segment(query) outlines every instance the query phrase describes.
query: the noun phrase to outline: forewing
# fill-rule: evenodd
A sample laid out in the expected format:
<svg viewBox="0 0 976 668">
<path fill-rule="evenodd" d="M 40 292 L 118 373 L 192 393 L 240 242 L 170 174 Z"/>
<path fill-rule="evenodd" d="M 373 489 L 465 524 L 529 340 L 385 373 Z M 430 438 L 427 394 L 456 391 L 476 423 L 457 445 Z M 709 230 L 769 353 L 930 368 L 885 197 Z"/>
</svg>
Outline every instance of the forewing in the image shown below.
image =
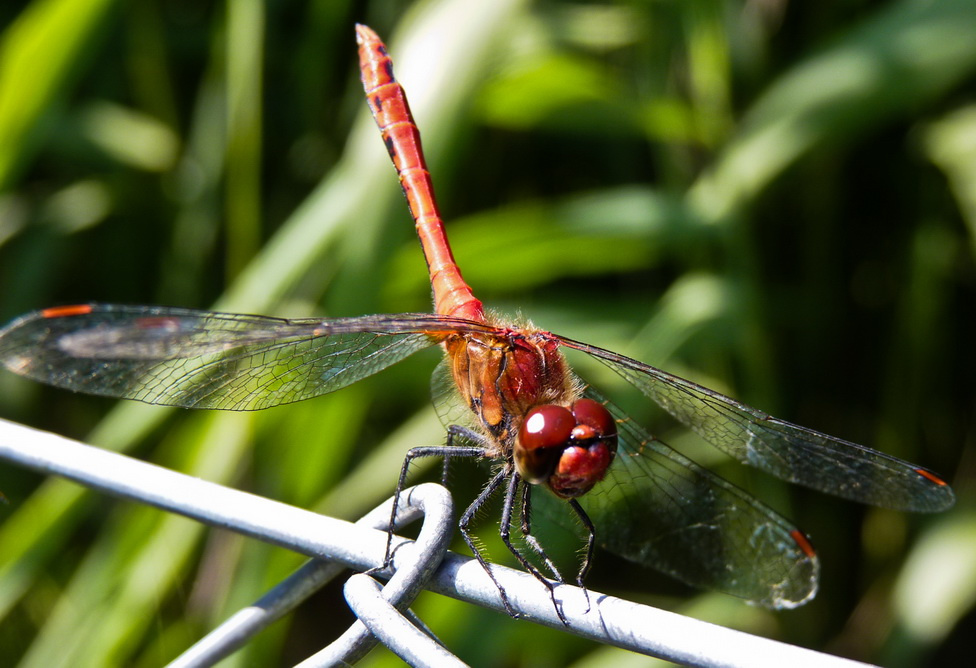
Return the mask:
<svg viewBox="0 0 976 668">
<path fill-rule="evenodd" d="M 10 370 L 36 380 L 75 391 L 189 408 L 253 410 L 306 399 L 342 388 L 441 340 L 448 332 L 464 330 L 468 323 L 426 314 L 412 314 L 325 320 L 295 320 L 160 307 L 94 305 L 36 312 L 14 321 L 0 332 L 0 360 Z"/>
<path fill-rule="evenodd" d="M 932 512 L 950 507 L 955 500 L 951 488 L 934 474 L 913 464 L 872 449 L 778 419 L 726 396 L 638 361 L 599 348 L 560 337 L 562 344 L 592 355 L 618 373 L 680 421 L 717 447 L 742 462 L 759 468 L 785 480 L 855 501 L 901 510 Z"/>
</svg>

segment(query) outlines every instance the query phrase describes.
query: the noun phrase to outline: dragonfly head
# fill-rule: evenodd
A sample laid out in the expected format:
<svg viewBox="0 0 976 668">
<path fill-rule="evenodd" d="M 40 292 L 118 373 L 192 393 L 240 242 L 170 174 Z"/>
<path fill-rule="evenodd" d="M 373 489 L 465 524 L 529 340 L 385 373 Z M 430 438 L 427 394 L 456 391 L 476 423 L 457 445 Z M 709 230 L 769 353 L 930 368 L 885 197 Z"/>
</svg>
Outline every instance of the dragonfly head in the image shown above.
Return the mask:
<svg viewBox="0 0 976 668">
<path fill-rule="evenodd" d="M 603 405 L 591 399 L 579 399 L 568 408 L 556 405 L 542 405 L 533 408 L 525 415 L 514 450 L 514 458 L 517 471 L 522 478 L 533 484 L 547 484 L 556 495 L 565 498 L 574 498 L 584 494 L 603 478 L 615 455 L 617 446 L 617 431 L 614 419 Z"/>
</svg>

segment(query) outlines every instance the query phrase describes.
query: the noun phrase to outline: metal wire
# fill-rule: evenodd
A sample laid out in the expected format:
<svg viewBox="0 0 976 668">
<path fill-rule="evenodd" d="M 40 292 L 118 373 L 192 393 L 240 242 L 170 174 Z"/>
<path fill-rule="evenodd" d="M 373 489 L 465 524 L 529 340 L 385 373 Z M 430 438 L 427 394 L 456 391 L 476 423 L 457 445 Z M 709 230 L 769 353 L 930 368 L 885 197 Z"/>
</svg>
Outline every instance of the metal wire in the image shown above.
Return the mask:
<svg viewBox="0 0 976 668">
<path fill-rule="evenodd" d="M 382 566 L 387 534 L 221 486 L 45 432 L 0 420 L 0 457 L 37 471 L 58 475 L 117 496 L 135 500 L 287 548 L 318 559 L 331 560 L 360 571 Z M 529 574 L 493 565 L 493 574 L 508 593 L 512 607 L 523 618 L 600 642 L 694 666 L 862 666 L 867 665 L 765 639 L 590 591 L 588 597 L 577 586 L 557 585 L 555 595 L 569 624 L 564 627 L 554 609 L 547 589 Z M 496 586 L 475 560 L 448 552 L 427 586 L 433 591 L 505 613 Z M 395 537 L 395 549 L 409 542 Z"/>
<path fill-rule="evenodd" d="M 405 609 L 426 584 L 447 551 L 454 527 L 453 504 L 448 490 L 438 485 L 426 484 L 404 491 L 398 505 L 398 516 L 393 525 L 398 528 L 409 522 L 421 511 L 425 514 L 425 520 L 416 544 L 406 544 L 394 551 L 394 573 L 380 595 L 378 586 L 373 579 L 365 575 L 354 576 L 347 581 L 345 591 L 347 600 L 359 619 L 338 639 L 323 650 L 300 664 L 301 668 L 316 668 L 356 662 L 371 650 L 380 639 L 397 655 L 415 665 L 433 665 L 451 660 L 460 664 L 441 644 L 402 615 L 398 609 Z M 365 524 L 388 528 L 393 498 L 360 520 Z"/>
<path fill-rule="evenodd" d="M 244 645 L 256 634 L 293 609 L 344 570 L 343 565 L 333 562 L 312 560 L 306 563 L 255 603 L 237 612 L 169 664 L 167 668 L 201 668 L 214 665 Z"/>
<path fill-rule="evenodd" d="M 338 563 L 314 560 L 306 563 L 255 603 L 232 616 L 170 664 L 168 668 L 197 668 L 213 665 L 240 647 L 260 631 L 293 609 L 345 569 Z M 452 499 L 446 489 L 438 485 L 425 484 L 404 491 L 398 504 L 398 513 L 394 526 L 399 529 L 423 514 L 424 522 L 416 543 L 405 545 L 393 554 L 394 575 L 383 591 L 388 600 L 404 608 L 417 595 L 438 565 L 450 541 L 454 524 Z M 323 650 L 301 664 L 307 668 L 355 662 L 375 646 L 378 640 L 363 623 L 356 622 L 346 633 Z M 432 660 L 445 661 L 445 650 L 440 646 L 417 648 L 411 632 L 402 632 L 395 636 L 384 635 L 384 643 L 396 653 L 400 644 L 414 647 L 409 654 L 419 662 L 425 655 Z M 392 498 L 359 520 L 356 525 L 386 530 L 390 521 Z M 386 614 L 399 614 L 394 607 L 393 613 L 383 610 Z M 385 600 L 382 607 L 393 608 Z"/>
<path fill-rule="evenodd" d="M 386 600 L 385 593 L 373 579 L 361 574 L 356 574 L 349 578 L 345 586 L 346 598 L 356 615 L 372 633 L 401 658 L 410 665 L 437 666 L 445 667 L 466 665 L 446 649 L 435 639 L 423 632 Z"/>
</svg>

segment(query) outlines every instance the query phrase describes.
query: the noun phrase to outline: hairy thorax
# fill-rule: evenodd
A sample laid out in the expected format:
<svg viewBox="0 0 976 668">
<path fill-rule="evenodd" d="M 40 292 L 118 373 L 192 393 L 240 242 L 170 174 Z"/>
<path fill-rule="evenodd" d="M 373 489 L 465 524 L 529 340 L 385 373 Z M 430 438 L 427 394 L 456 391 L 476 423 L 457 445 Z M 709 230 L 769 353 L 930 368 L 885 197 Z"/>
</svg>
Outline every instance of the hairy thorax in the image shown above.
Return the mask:
<svg viewBox="0 0 976 668">
<path fill-rule="evenodd" d="M 545 331 L 518 328 L 502 330 L 503 334 L 483 334 L 448 337 L 444 343 L 454 381 L 462 397 L 491 438 L 503 449 L 502 455 L 510 453 L 523 418 L 530 409 L 541 404 L 570 405 L 581 393 L 555 339 Z"/>
</svg>

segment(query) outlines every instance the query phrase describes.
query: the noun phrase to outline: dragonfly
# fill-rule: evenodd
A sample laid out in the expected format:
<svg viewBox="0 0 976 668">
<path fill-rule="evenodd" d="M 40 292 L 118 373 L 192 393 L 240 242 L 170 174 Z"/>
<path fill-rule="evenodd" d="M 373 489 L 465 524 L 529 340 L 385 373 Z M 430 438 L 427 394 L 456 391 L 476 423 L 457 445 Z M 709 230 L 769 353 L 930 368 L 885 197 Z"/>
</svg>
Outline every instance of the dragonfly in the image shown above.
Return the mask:
<svg viewBox="0 0 976 668">
<path fill-rule="evenodd" d="M 368 26 L 356 26 L 362 79 L 366 98 L 399 177 L 429 269 L 435 312 L 324 319 L 289 319 L 168 307 L 91 304 L 52 307 L 24 315 L 0 330 L 0 360 L 11 372 L 68 390 L 186 408 L 250 411 L 303 400 L 338 390 L 426 348 L 440 346 L 445 354 L 435 381 L 435 405 L 448 430 L 447 445 L 412 448 L 407 454 L 397 489 L 402 489 L 410 460 L 427 456 L 482 458 L 495 464 L 490 480 L 459 519 L 460 534 L 494 581 L 489 563 L 470 533 L 474 514 L 494 495 L 503 494 L 501 537 L 521 564 L 550 588 L 565 581 L 531 532 L 532 499 L 540 495 L 558 503 L 581 529 L 586 546 L 575 581 L 582 587 L 597 545 L 696 587 L 725 592 L 774 609 L 793 608 L 811 600 L 818 587 L 819 560 L 809 538 L 789 521 L 745 491 L 690 460 L 650 434 L 574 374 L 562 351 L 580 351 L 603 363 L 701 437 L 739 461 L 790 482 L 853 501 L 904 511 L 937 512 L 954 503 L 952 488 L 934 472 L 879 451 L 781 420 L 715 391 L 617 353 L 488 313 L 465 281 L 451 251 L 422 149 L 420 134 L 383 42 Z M 495 580 L 503 604 L 516 617 L 505 591 Z"/>
</svg>

